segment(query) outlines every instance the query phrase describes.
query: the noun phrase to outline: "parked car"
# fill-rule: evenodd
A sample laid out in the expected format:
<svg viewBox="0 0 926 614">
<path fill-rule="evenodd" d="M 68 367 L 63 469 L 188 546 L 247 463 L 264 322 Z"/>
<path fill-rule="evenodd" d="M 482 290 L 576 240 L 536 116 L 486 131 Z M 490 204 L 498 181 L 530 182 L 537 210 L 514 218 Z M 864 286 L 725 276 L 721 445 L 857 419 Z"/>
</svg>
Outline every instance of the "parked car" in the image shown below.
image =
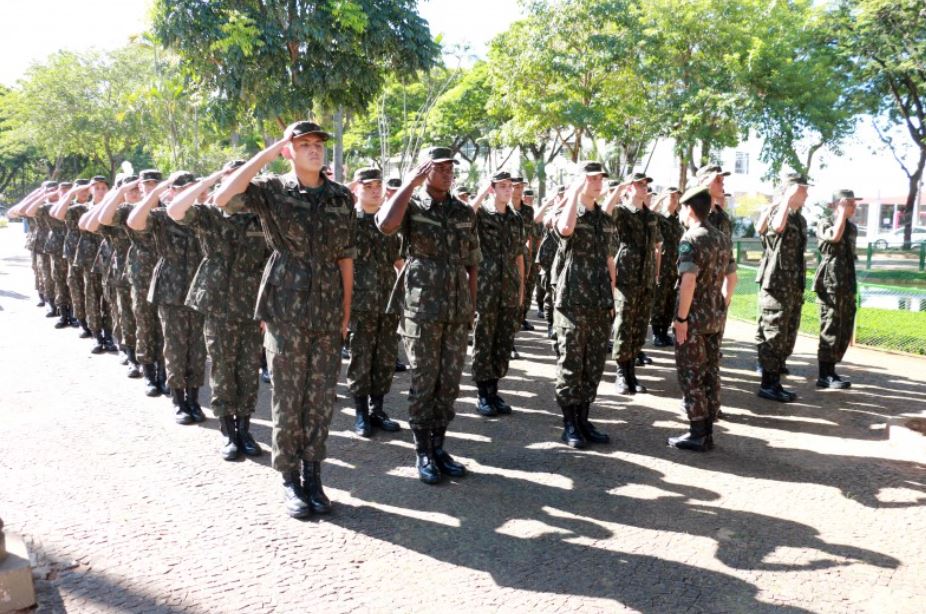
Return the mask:
<svg viewBox="0 0 926 614">
<path fill-rule="evenodd" d="M 899 228 L 889 232 L 880 234 L 872 243 L 876 249 L 896 248 L 903 247 L 904 241 L 904 228 Z M 926 241 L 926 227 L 920 226 L 913 226 L 911 234 L 911 246 L 916 247 L 921 243 Z"/>
</svg>

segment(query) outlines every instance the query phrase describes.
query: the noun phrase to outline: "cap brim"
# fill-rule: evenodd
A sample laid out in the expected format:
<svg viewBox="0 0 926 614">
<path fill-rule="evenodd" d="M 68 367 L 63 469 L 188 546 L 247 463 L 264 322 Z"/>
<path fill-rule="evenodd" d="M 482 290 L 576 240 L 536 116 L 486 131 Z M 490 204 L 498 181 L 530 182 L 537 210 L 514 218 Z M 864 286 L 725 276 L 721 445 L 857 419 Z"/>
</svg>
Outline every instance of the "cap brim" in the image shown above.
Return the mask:
<svg viewBox="0 0 926 614">
<path fill-rule="evenodd" d="M 609 177 L 609 176 L 608 172 L 604 171 L 589 171 L 585 172 L 585 176 L 601 175 L 605 177 Z"/>
<path fill-rule="evenodd" d="M 311 136 L 315 136 L 322 139 L 324 141 L 330 140 L 333 136 L 331 134 L 324 131 L 311 131 L 292 136 L 291 141 L 294 141 L 300 138 Z"/>
<path fill-rule="evenodd" d="M 382 179 L 378 178 L 374 178 L 370 179 L 364 179 L 360 180 L 360 183 L 367 184 L 367 183 L 378 182 L 382 182 Z"/>
<path fill-rule="evenodd" d="M 451 162 L 454 164 L 459 164 L 459 161 L 454 158 L 439 158 L 435 159 L 431 159 L 431 162 L 436 164 L 438 163 Z"/>
</svg>

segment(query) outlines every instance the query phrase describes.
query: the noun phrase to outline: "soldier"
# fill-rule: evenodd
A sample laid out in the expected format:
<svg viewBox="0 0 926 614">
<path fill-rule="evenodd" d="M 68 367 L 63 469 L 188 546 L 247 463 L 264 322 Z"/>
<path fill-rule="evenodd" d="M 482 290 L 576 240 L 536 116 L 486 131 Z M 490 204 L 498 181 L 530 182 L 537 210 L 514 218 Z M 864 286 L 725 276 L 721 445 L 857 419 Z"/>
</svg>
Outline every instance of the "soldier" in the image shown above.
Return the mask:
<svg viewBox="0 0 926 614">
<path fill-rule="evenodd" d="M 477 273 L 481 255 L 473 210 L 450 194 L 455 161 L 451 148 L 433 147 L 427 151 L 427 158 L 375 216 L 380 231 L 390 235 L 400 231 L 405 242 L 407 260 L 390 299 L 389 312 L 401 315 L 399 329 L 412 370 L 409 413 L 416 451 L 416 465 L 420 481 L 430 484 L 437 484 L 443 476 L 461 477 L 467 472 L 444 448 L 446 428 L 454 416 L 453 406 L 459 392 L 459 384 L 466 352 L 468 331 L 473 322 L 477 285 Z"/>
<path fill-rule="evenodd" d="M 340 359 L 340 348 L 348 330 L 353 280 L 354 232 L 355 217 L 351 192 L 321 173 L 326 142 L 331 136 L 314 122 L 302 121 L 289 125 L 280 140 L 256 154 L 226 180 L 214 194 L 215 204 L 233 214 L 244 207 L 260 216 L 264 236 L 273 252 L 267 263 L 257 296 L 255 317 L 265 322 L 264 346 L 268 352 L 273 388 L 272 402 L 273 432 L 272 466 L 283 475 L 285 508 L 290 517 L 303 518 L 312 513 L 329 513 L 332 506 L 322 487 L 321 462 L 326 456 L 325 444 L 334 406 Z M 259 170 L 282 154 L 291 161 L 292 171 L 284 176 L 271 175 L 255 178 Z"/>
<path fill-rule="evenodd" d="M 807 237 L 807 225 L 801 211 L 807 197 L 808 182 L 801 174 L 793 173 L 786 177 L 784 196 L 770 214 L 765 238 L 768 246 L 759 265 L 756 280 L 760 286 L 759 299 L 760 314 L 757 335 L 758 360 L 762 369 L 762 379 L 758 395 L 762 398 L 783 402 L 795 401 L 797 395 L 783 388 L 780 382 L 781 370 L 787 358 L 793 351 L 800 322 L 806 278 L 805 252 Z"/>
<path fill-rule="evenodd" d="M 164 343 L 163 351 L 167 382 L 175 412 L 175 422 L 185 425 L 206 420 L 198 400 L 199 388 L 204 384 L 206 352 L 203 331 L 203 315 L 185 304 L 187 293 L 197 268 L 202 259 L 202 252 L 197 237 L 191 229 L 177 224 L 167 214 L 165 205 L 180 191 L 195 181 L 194 175 L 185 171 L 175 171 L 168 178 L 149 191 L 141 202 L 135 205 L 126 222 L 128 227 L 137 233 L 149 233 L 153 236 L 155 249 L 159 259 L 153 272 L 147 300 L 156 306 L 161 324 Z"/>
<path fill-rule="evenodd" d="M 38 206 L 43 202 L 47 187 L 50 182 L 44 182 L 8 211 L 9 219 L 26 218 L 24 222 L 28 227 L 25 247 L 31 252 L 31 263 L 35 279 L 35 286 L 39 296 L 38 308 L 46 306 L 46 297 L 45 280 L 43 274 L 41 261 L 44 255 L 39 252 L 36 246 L 36 235 L 39 229 L 34 219 L 26 216 L 26 211 L 32 211 L 33 205 Z"/>
<path fill-rule="evenodd" d="M 708 188 L 702 185 L 688 190 L 681 199 L 682 209 L 681 217 L 687 228 L 679 244 L 678 269 L 680 280 L 673 326 L 675 330 L 675 346 L 678 380 L 683 393 L 682 403 L 690 424 L 689 431 L 681 436 L 668 438 L 669 446 L 690 451 L 704 451 L 713 448 L 712 426 L 720 409 L 720 373 L 719 366 L 723 316 L 732 296 L 737 281 L 736 266 L 731 243 L 724 233 L 706 222 L 711 208 L 711 196 Z"/>
<path fill-rule="evenodd" d="M 213 205 L 193 202 L 203 200 L 202 194 L 244 163 L 243 159 L 228 162 L 220 171 L 190 185 L 173 198 L 166 213 L 179 224 L 193 229 L 202 248 L 203 258 L 190 285 L 185 304 L 204 316 L 205 345 L 212 363 L 211 378 L 211 407 L 220 424 L 225 443 L 221 451 L 222 457 L 229 461 L 238 459 L 241 453 L 254 458 L 263 452 L 250 433 L 250 419 L 256 408 L 259 386 L 259 368 L 262 341 L 260 323 L 253 318 L 253 308 L 263 269 L 270 253 L 263 235 L 259 217 L 252 211 L 243 211 L 229 215 Z"/>
<path fill-rule="evenodd" d="M 401 178 L 395 176 L 388 178 L 384 185 L 384 200 L 387 200 L 393 196 L 397 190 L 401 187 L 402 183 Z"/>
<path fill-rule="evenodd" d="M 454 196 L 461 202 L 465 204 L 469 204 L 471 195 L 471 189 L 465 186 L 459 186 L 453 190 Z"/>
<path fill-rule="evenodd" d="M 58 202 L 53 206 L 47 204 L 40 207 L 48 212 L 45 218 L 48 229 L 48 234 L 45 244 L 45 250 L 50 259 L 50 267 L 55 295 L 55 303 L 58 308 L 60 316 L 59 321 L 54 324 L 56 329 L 63 329 L 69 326 L 77 326 L 77 322 L 73 315 L 70 293 L 67 283 L 68 266 L 67 261 L 63 254 L 64 244 L 67 230 L 63 217 L 59 218 L 55 215 L 58 210 L 65 211 L 72 201 L 75 194 L 81 186 L 75 186 L 73 182 L 68 181 L 59 183 L 58 189 L 59 195 Z"/>
<path fill-rule="evenodd" d="M 540 310 L 539 315 L 547 321 L 547 337 L 554 340 L 553 319 L 554 286 L 556 276 L 553 269 L 559 247 L 559 239 L 553 230 L 556 214 L 562 205 L 565 192 L 565 186 L 558 186 L 553 192 L 553 196 L 547 199 L 535 213 L 535 219 L 539 222 L 541 229 L 541 237 L 537 252 L 536 261 L 540 271 L 539 276 L 537 303 Z"/>
<path fill-rule="evenodd" d="M 696 174 L 696 180 L 699 186 L 704 186 L 708 187 L 712 201 L 712 206 L 707 221 L 726 235 L 732 242 L 732 221 L 725 210 L 726 201 L 724 183 L 724 178 L 730 175 L 730 171 L 723 171 L 722 166 L 711 164 L 701 167 Z"/>
<path fill-rule="evenodd" d="M 590 406 L 595 399 L 606 361 L 609 332 L 614 316 L 614 300 L 616 229 L 614 221 L 596 202 L 603 189 L 603 178 L 608 175 L 600 163 L 591 161 L 581 164 L 582 173 L 566 193 L 563 207 L 555 216 L 554 231 L 560 242 L 558 257 L 561 263 L 556 286 L 554 324 L 559 352 L 556 372 L 555 395 L 563 414 L 564 429 L 561 440 L 573 448 L 584 448 L 590 443 L 609 443 L 609 435 L 599 431 L 589 420 Z"/>
<path fill-rule="evenodd" d="M 537 274 L 534 262 L 539 242 L 539 231 L 535 223 L 535 212 L 533 207 L 525 202 L 524 195 L 526 184 L 522 176 L 516 175 L 511 177 L 513 186 L 511 201 L 514 211 L 521 217 L 524 239 L 524 263 L 525 267 L 524 284 L 524 291 L 521 304 L 520 329 L 524 331 L 533 331 L 534 327 L 527 318 Z M 519 358 L 516 348 L 513 352 L 512 358 Z"/>
<path fill-rule="evenodd" d="M 34 248 L 37 254 L 37 264 L 40 270 L 45 291 L 46 317 L 51 318 L 59 316 L 59 310 L 55 302 L 55 291 L 54 280 L 51 273 L 51 254 L 44 248 L 50 232 L 49 211 L 59 199 L 58 182 L 48 181 L 43 184 L 45 187 L 45 191 L 43 196 L 35 201 L 27 208 L 23 208 L 23 215 L 33 221 L 36 226 L 34 242 Z"/>
<path fill-rule="evenodd" d="M 51 211 L 52 218 L 65 222 L 65 236 L 61 253 L 67 262 L 67 276 L 66 281 L 71 299 L 72 314 L 82 330 L 79 338 L 89 338 L 93 336 L 87 325 L 86 316 L 83 275 L 82 269 L 73 262 L 80 236 L 78 225 L 80 217 L 87 211 L 90 200 L 90 179 L 78 179 L 74 181 L 75 187 L 74 198 L 68 203 L 61 203 Z M 103 352 L 107 344 L 106 339 L 102 338 L 98 340 L 99 353 Z"/>
<path fill-rule="evenodd" d="M 616 390 L 618 394 L 645 393 L 648 389 L 637 380 L 635 370 L 638 356 L 645 342 L 647 326 L 651 313 L 658 269 L 658 261 L 662 240 L 656 215 L 645 206 L 649 185 L 653 180 L 640 172 L 633 174 L 611 194 L 604 208 L 613 218 L 617 241 L 616 267 L 617 268 L 613 356 L 617 362 Z M 629 198 L 622 199 L 625 189 Z"/>
<path fill-rule="evenodd" d="M 820 388 L 847 389 L 852 384 L 835 373 L 835 365 L 841 362 L 852 337 L 856 310 L 857 281 L 855 271 L 857 228 L 852 219 L 859 201 L 852 190 L 844 189 L 835 194 L 835 217 L 821 220 L 817 225 L 816 234 L 822 258 L 815 275 L 814 286 L 820 311 L 820 331 L 818 349 L 819 374 L 816 386 Z"/>
<path fill-rule="evenodd" d="M 659 274 L 657 281 L 651 320 L 654 342 L 655 347 L 669 347 L 674 344 L 668 333 L 674 314 L 676 295 L 678 248 L 684 229 L 679 220 L 679 190 L 675 187 L 669 187 L 662 192 L 656 203 L 657 218 L 663 241 L 661 248 Z"/>
<path fill-rule="evenodd" d="M 512 206 L 513 181 L 510 172 L 500 170 L 470 204 L 475 213 L 476 228 L 481 254 L 478 273 L 473 358 L 471 372 L 478 389 L 477 412 L 484 416 L 506 415 L 511 413 L 511 407 L 498 393 L 498 381 L 506 375 L 514 346 L 514 336 L 522 321 L 521 308 L 524 293 L 525 261 L 524 219 Z M 482 205 L 491 193 L 492 205 Z"/>
<path fill-rule="evenodd" d="M 354 270 L 349 342 L 350 346 L 350 360 L 347 372 L 347 384 L 355 405 L 355 432 L 362 437 L 370 437 L 374 427 L 389 432 L 401 431 L 399 424 L 388 417 L 384 410 L 384 399 L 391 387 L 393 375 L 397 368 L 398 340 L 398 314 L 387 313 L 388 302 L 399 271 L 404 264 L 401 255 L 401 239 L 398 235 L 386 236 L 376 227 L 375 216 L 383 203 L 382 174 L 377 168 L 361 168 L 355 172 L 351 185 L 357 200 L 355 207 L 357 221 L 355 228 L 356 256 L 354 260 Z"/>
</svg>

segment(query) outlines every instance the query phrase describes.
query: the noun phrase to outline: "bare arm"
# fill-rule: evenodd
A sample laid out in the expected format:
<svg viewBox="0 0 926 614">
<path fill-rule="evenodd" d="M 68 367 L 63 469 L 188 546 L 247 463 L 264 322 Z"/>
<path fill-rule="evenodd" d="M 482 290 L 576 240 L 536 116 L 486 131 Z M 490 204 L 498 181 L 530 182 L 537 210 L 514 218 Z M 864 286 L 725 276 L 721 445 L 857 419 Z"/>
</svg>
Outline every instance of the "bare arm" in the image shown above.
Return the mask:
<svg viewBox="0 0 926 614">
<path fill-rule="evenodd" d="M 525 288 L 525 276 L 526 278 L 524 256 L 522 254 L 517 257 L 516 261 L 519 274 L 520 283 L 519 286 L 519 304 L 523 304 L 524 300 Z"/>
<path fill-rule="evenodd" d="M 61 221 L 65 219 L 67 211 L 73 199 L 74 194 L 77 192 L 78 186 L 74 186 L 63 196 L 59 200 L 49 213 L 51 217 Z"/>
<path fill-rule="evenodd" d="M 725 275 L 724 285 L 722 290 L 726 306 L 729 307 L 738 281 L 738 277 L 736 271 Z"/>
<path fill-rule="evenodd" d="M 134 206 L 127 220 L 127 226 L 131 229 L 137 231 L 144 231 L 147 226 L 147 221 L 151 210 L 158 204 L 160 197 L 169 187 L 170 183 L 170 178 L 158 184 L 144 199 Z"/>
<path fill-rule="evenodd" d="M 846 213 L 844 205 L 838 205 L 834 223 L 831 227 L 818 234 L 818 239 L 832 243 L 839 243 L 843 236 L 846 224 Z"/>
<path fill-rule="evenodd" d="M 676 317 L 684 320 L 688 318 L 690 308 L 697 282 L 697 274 L 693 272 L 686 272 L 682 274 L 679 286 L 679 295 Z M 688 333 L 688 322 L 680 322 L 676 319 L 673 319 L 673 326 L 675 330 L 676 339 L 679 345 L 683 345 L 687 341 Z"/>
<path fill-rule="evenodd" d="M 44 189 L 40 187 L 33 191 L 8 211 L 8 216 L 12 219 L 25 216 L 25 211 L 31 208 L 34 203 L 43 201 L 44 195 Z"/>
<path fill-rule="evenodd" d="M 584 181 L 584 176 L 580 180 L 576 180 L 567 192 L 565 196 L 565 203 L 564 207 L 557 216 L 555 222 L 555 227 L 559 234 L 564 237 L 568 237 L 572 235 L 575 229 L 577 217 L 577 209 L 579 197 L 579 191 Z"/>
<path fill-rule="evenodd" d="M 87 224 L 87 229 L 91 231 L 97 231 L 100 225 L 112 226 L 114 215 L 116 210 L 124 201 L 125 194 L 140 183 L 140 180 L 135 180 L 124 184 L 115 190 L 111 190 L 103 200 L 94 217 Z"/>
<path fill-rule="evenodd" d="M 605 213 L 610 215 L 614 208 L 620 201 L 630 184 L 629 182 L 625 182 L 618 185 L 617 187 L 609 196 L 602 207 Z"/>
<path fill-rule="evenodd" d="M 429 159 L 417 168 L 410 179 L 405 182 L 397 191 L 380 209 L 376 214 L 375 219 L 378 228 L 386 235 L 391 235 L 398 231 L 407 210 L 408 204 L 416 188 L 423 184 L 431 169 L 433 164 Z"/>
<path fill-rule="evenodd" d="M 474 210 L 478 210 L 482 203 L 488 195 L 490 191 L 492 186 L 491 182 L 490 182 L 484 186 L 476 196 L 469 202 L 469 206 Z"/>
<path fill-rule="evenodd" d="M 180 221 L 184 219 L 188 210 L 195 202 L 198 195 L 205 189 L 212 187 L 222 178 L 224 171 L 219 170 L 197 182 L 195 182 L 172 199 L 171 203 L 167 206 L 167 213 L 174 221 Z"/>
<path fill-rule="evenodd" d="M 226 181 L 218 188 L 213 197 L 214 204 L 221 208 L 225 208 L 233 197 L 244 192 L 251 181 L 263 167 L 272 162 L 278 157 L 281 151 L 290 141 L 291 132 L 289 127 L 283 138 L 258 153 L 228 176 Z"/>
</svg>

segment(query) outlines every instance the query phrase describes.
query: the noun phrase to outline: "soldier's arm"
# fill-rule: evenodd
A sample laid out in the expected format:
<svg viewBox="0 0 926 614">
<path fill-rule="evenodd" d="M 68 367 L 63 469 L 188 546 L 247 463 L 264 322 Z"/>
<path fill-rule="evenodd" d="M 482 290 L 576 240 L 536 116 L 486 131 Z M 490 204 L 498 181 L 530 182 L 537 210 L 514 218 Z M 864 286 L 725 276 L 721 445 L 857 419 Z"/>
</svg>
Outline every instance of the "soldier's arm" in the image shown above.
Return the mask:
<svg viewBox="0 0 926 614">
<path fill-rule="evenodd" d="M 474 211 L 478 211 L 482 203 L 486 198 L 491 190 L 492 186 L 491 182 L 484 185 L 475 198 L 471 199 L 469 205 Z"/>
<path fill-rule="evenodd" d="M 293 123 L 285 131 L 281 139 L 256 154 L 243 165 L 230 174 L 227 179 L 216 191 L 213 198 L 214 204 L 222 209 L 226 208 L 233 197 L 245 192 L 252 179 L 256 176 L 263 167 L 272 162 L 278 157 L 285 146 L 291 141 Z"/>
<path fill-rule="evenodd" d="M 688 271 L 681 273 L 678 295 L 678 305 L 676 314 L 673 323 L 676 339 L 679 345 L 683 345 L 687 340 L 688 334 L 688 323 L 678 321 L 681 320 L 687 320 L 689 314 L 694 292 L 697 284 L 697 272 Z"/>
<path fill-rule="evenodd" d="M 68 209 L 79 187 L 75 185 L 63 196 L 59 198 L 59 202 L 49 211 L 51 217 L 61 221 L 64 221 Z"/>
<path fill-rule="evenodd" d="M 144 199 L 134 206 L 126 222 L 129 228 L 136 231 L 144 231 L 147 227 L 148 218 L 151 211 L 158 203 L 161 195 L 169 188 L 171 180 L 172 179 L 168 178 L 157 185 Z"/>
<path fill-rule="evenodd" d="M 342 258 L 337 261 L 340 272 L 343 299 L 342 302 L 343 315 L 340 332 L 342 340 L 346 339 L 349 326 L 354 274 L 353 262 L 353 258 Z"/>
<path fill-rule="evenodd" d="M 125 194 L 138 185 L 141 180 L 135 180 L 119 186 L 116 190 L 111 190 L 104 199 L 101 204 L 97 213 L 91 221 L 87 223 L 88 230 L 95 231 L 102 225 L 110 226 L 113 225 L 114 217 L 115 212 L 124 201 Z"/>
<path fill-rule="evenodd" d="M 763 235 L 767 232 L 768 226 L 769 216 L 773 207 L 769 206 L 761 211 L 758 219 L 755 225 L 756 233 L 762 235 Z"/>
<path fill-rule="evenodd" d="M 167 214 L 174 220 L 179 222 L 183 220 L 191 206 L 195 203 L 198 195 L 205 189 L 210 188 L 216 184 L 223 176 L 225 170 L 219 170 L 197 182 L 195 182 L 174 197 L 171 202 L 167 207 Z"/>
<path fill-rule="evenodd" d="M 630 182 L 623 182 L 616 187 L 609 195 L 603 206 L 605 212 L 610 215 L 614 208 L 624 195 L 627 189 L 630 185 Z"/>
<path fill-rule="evenodd" d="M 8 211 L 8 216 L 12 219 L 25 216 L 25 211 L 29 210 L 36 202 L 41 202 L 44 196 L 44 189 L 40 187 L 33 191 Z"/>
<path fill-rule="evenodd" d="M 43 194 L 22 210 L 22 216 L 31 218 L 34 217 L 39 207 L 40 207 L 45 203 L 44 192 Z"/>
<path fill-rule="evenodd" d="M 517 257 L 516 261 L 519 274 L 520 283 L 519 286 L 519 304 L 523 304 L 524 300 L 525 288 L 526 285 L 525 280 L 526 275 L 525 270 L 525 262 L 524 255 L 522 254 Z"/>
<path fill-rule="evenodd" d="M 577 209 L 579 197 L 579 192 L 584 184 L 585 180 L 585 176 L 580 176 L 580 178 L 573 182 L 566 194 L 564 207 L 557 216 L 555 223 L 555 227 L 558 233 L 563 237 L 568 237 L 572 235 L 575 229 L 577 217 Z"/>
<path fill-rule="evenodd" d="M 423 184 L 431 170 L 433 163 L 429 160 L 419 166 L 411 176 L 379 210 L 376 214 L 375 219 L 378 228 L 386 235 L 391 235 L 398 231 L 402 223 L 414 190 Z"/>
<path fill-rule="evenodd" d="M 836 215 L 832 226 L 818 226 L 817 235 L 818 240 L 833 243 L 837 243 L 841 242 L 844 233 L 846 222 L 845 207 L 842 205 L 838 205 Z"/>
</svg>

